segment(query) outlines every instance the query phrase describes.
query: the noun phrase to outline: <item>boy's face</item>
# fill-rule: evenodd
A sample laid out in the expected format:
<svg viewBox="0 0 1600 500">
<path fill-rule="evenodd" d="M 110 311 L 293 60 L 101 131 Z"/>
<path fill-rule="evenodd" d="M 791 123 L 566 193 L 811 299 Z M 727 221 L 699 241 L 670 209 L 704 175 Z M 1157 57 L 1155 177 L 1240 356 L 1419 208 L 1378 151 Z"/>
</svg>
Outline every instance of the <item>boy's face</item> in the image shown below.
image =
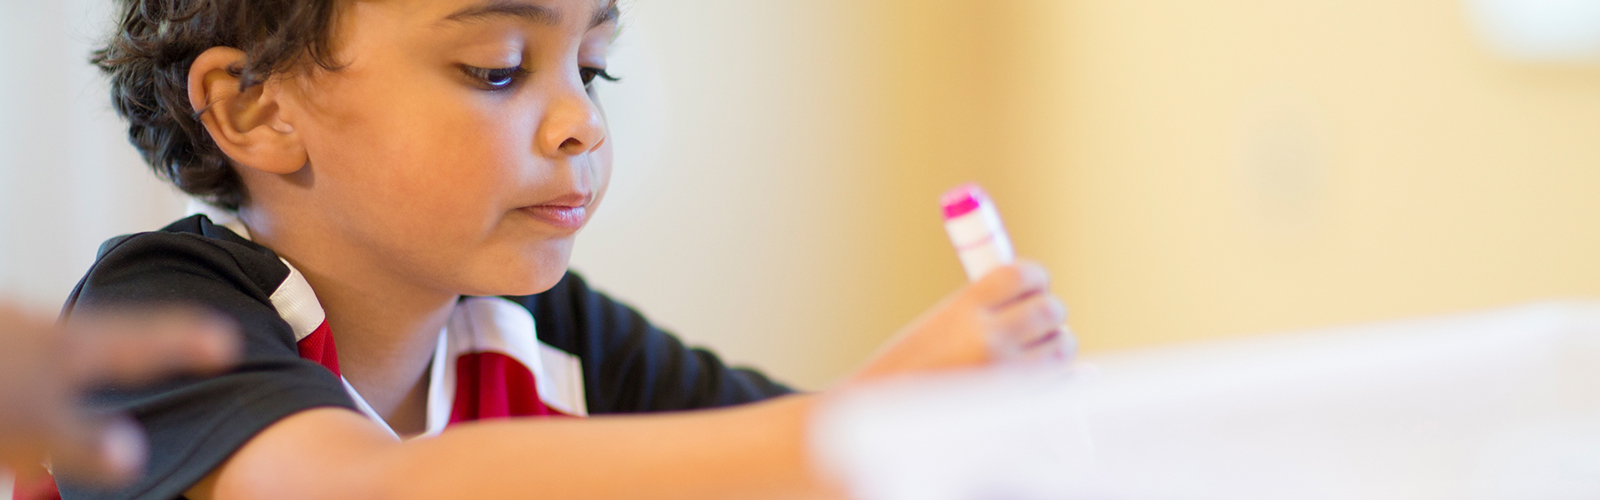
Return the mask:
<svg viewBox="0 0 1600 500">
<path fill-rule="evenodd" d="M 607 50 L 617 30 L 614 3 L 603 0 L 369 0 L 343 4 L 334 37 L 337 71 L 320 71 L 298 79 L 290 114 L 311 166 L 300 176 L 300 202 L 310 204 L 318 225 L 333 232 L 328 250 L 436 289 L 471 295 L 526 294 L 547 290 L 565 273 L 575 232 L 589 219 L 604 193 L 611 172 L 612 148 L 592 85 L 606 66 Z"/>
</svg>

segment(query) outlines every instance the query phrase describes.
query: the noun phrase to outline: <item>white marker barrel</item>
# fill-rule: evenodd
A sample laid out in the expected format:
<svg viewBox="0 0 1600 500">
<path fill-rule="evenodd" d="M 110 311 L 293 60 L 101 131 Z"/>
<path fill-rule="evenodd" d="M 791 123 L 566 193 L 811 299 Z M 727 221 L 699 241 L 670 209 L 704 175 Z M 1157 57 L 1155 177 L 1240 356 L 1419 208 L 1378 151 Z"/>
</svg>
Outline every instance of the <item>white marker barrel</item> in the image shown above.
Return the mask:
<svg viewBox="0 0 1600 500">
<path fill-rule="evenodd" d="M 1013 262 L 1015 258 L 1014 250 L 993 203 L 978 186 L 969 184 L 957 188 L 946 194 L 942 201 L 945 217 L 945 227 L 969 279 L 974 282 L 996 268 Z"/>
</svg>

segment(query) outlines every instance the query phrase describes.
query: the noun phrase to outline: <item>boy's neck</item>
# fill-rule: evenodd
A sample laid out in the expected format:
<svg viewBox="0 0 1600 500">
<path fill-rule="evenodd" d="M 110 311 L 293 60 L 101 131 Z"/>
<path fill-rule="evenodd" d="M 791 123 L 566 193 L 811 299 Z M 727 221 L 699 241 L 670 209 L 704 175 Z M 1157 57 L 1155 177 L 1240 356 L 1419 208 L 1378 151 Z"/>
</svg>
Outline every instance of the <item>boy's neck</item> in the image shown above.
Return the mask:
<svg viewBox="0 0 1600 500">
<path fill-rule="evenodd" d="M 441 332 L 460 295 L 427 289 L 370 265 L 370 261 L 333 238 L 300 238 L 299 234 L 332 234 L 318 231 L 286 231 L 245 218 L 255 240 L 291 262 L 303 274 L 323 308 L 335 342 L 341 373 L 366 401 L 400 436 L 419 434 L 425 430 L 429 368 Z"/>
</svg>

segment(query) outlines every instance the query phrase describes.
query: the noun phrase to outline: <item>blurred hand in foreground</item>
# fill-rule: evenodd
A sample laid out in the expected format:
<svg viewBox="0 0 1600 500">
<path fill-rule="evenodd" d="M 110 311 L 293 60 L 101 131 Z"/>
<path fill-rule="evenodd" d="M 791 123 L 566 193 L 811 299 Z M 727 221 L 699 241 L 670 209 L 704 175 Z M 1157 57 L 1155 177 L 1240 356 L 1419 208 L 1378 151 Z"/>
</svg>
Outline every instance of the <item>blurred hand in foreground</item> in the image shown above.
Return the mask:
<svg viewBox="0 0 1600 500">
<path fill-rule="evenodd" d="M 139 386 L 179 373 L 203 373 L 225 369 L 237 356 L 239 341 L 232 321 L 190 309 L 169 307 L 74 315 L 66 325 L 0 302 L 0 464 L 21 471 L 34 469 L 48 456 L 56 472 L 91 481 L 112 484 L 129 480 L 139 471 L 147 455 L 142 429 L 126 416 L 97 414 L 82 407 L 82 395 L 94 388 Z"/>
</svg>

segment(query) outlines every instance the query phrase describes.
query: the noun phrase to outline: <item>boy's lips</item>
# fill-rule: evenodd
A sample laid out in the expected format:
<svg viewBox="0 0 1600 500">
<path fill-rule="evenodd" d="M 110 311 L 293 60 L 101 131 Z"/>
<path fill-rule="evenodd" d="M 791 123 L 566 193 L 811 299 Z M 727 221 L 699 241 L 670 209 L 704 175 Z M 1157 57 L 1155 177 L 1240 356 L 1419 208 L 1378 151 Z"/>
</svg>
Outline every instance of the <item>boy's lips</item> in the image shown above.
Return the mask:
<svg viewBox="0 0 1600 500">
<path fill-rule="evenodd" d="M 544 205 L 523 207 L 520 210 L 545 223 L 560 229 L 575 231 L 582 228 L 587 220 L 588 212 L 586 206 Z"/>
</svg>

